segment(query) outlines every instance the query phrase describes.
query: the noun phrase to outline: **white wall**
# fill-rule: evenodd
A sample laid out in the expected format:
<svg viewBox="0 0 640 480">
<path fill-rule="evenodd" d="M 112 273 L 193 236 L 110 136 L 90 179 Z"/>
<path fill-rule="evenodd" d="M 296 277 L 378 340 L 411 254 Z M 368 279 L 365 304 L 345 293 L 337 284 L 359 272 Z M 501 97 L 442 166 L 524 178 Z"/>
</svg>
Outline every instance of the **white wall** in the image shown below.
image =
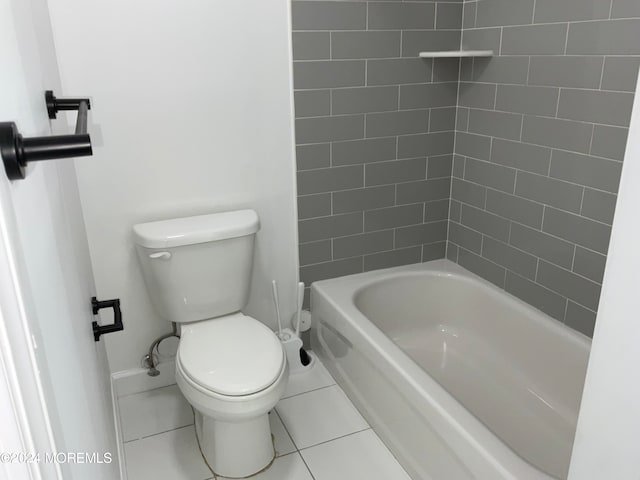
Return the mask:
<svg viewBox="0 0 640 480">
<path fill-rule="evenodd" d="M 573 480 L 599 480 L 603 479 L 632 480 L 640 479 L 640 316 L 640 284 L 638 277 L 640 270 L 640 226 L 638 222 L 638 207 L 640 203 L 640 84 L 636 91 L 635 101 L 612 232 L 612 236 L 604 278 L 602 294 L 595 329 L 574 446 L 569 478 Z"/>
<path fill-rule="evenodd" d="M 131 227 L 138 222 L 247 207 L 256 209 L 263 225 L 258 235 L 251 299 L 246 312 L 275 328 L 269 283 L 276 278 L 280 286 L 284 315 L 292 315 L 295 308 L 294 286 L 297 281 L 297 244 L 289 8 L 288 0 L 110 0 L 49 0 L 55 41 L 65 95 L 90 95 L 93 99 L 90 130 L 95 145 L 93 158 L 76 160 L 80 190 L 98 293 L 103 298 L 121 297 L 126 331 L 106 337 L 111 372 L 139 366 L 142 357 L 155 337 L 170 330 L 170 324 L 158 318 L 151 309 L 132 244 Z"/>
</svg>

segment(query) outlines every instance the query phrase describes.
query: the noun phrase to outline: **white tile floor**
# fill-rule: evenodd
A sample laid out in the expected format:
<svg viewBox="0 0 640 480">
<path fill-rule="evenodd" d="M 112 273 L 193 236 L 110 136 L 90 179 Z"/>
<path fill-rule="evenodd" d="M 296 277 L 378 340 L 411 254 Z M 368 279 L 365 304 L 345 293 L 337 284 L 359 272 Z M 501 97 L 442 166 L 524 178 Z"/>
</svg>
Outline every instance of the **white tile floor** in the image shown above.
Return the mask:
<svg viewBox="0 0 640 480">
<path fill-rule="evenodd" d="M 285 396 L 270 414 L 270 419 L 277 457 L 269 469 L 251 478 L 257 480 L 409 480 L 409 477 L 355 408 L 321 363 L 317 359 L 311 371 L 291 376 Z M 175 385 L 119 398 L 120 422 L 123 434 L 126 467 L 129 480 L 206 480 L 215 478 L 200 456 L 195 437 L 192 410 Z"/>
</svg>

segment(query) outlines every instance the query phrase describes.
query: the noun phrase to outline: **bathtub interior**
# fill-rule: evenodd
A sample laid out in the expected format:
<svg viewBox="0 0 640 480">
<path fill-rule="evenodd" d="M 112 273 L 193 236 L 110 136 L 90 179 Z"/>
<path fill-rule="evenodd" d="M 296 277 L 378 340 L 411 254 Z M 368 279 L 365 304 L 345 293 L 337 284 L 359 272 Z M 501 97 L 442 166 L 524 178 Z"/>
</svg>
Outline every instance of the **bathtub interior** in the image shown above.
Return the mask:
<svg viewBox="0 0 640 480">
<path fill-rule="evenodd" d="M 469 352 L 486 350 L 497 356 L 501 365 L 508 363 L 518 372 L 522 381 L 536 384 L 536 390 L 547 401 L 560 406 L 575 420 L 583 387 L 589 351 L 589 340 L 505 292 L 469 275 L 425 271 L 405 273 L 374 282 L 358 290 L 354 296 L 354 304 L 360 312 L 405 351 L 417 354 L 428 351 L 425 345 L 433 347 L 438 354 L 437 365 L 440 370 L 446 358 L 446 346 L 463 345 L 466 340 L 474 338 L 477 342 Z"/>
<path fill-rule="evenodd" d="M 352 298 L 357 310 L 382 332 L 517 455 L 541 471 L 556 478 L 566 478 L 570 458 L 589 351 L 588 340 L 573 333 L 554 320 L 472 275 L 438 271 L 412 271 L 393 274 L 356 289 Z"/>
</svg>

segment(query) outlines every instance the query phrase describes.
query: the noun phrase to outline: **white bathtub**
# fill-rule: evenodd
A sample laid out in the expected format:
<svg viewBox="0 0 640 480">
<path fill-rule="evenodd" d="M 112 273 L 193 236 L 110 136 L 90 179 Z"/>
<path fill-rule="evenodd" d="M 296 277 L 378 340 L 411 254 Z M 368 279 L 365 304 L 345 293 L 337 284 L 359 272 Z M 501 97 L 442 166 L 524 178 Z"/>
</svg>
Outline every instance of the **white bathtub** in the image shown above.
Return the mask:
<svg viewBox="0 0 640 480">
<path fill-rule="evenodd" d="M 566 478 L 590 347 L 590 340 L 455 264 L 446 260 L 437 261 L 371 272 L 318 282 L 312 285 L 312 347 L 349 396 L 414 480 L 511 479 L 516 480 Z"/>
</svg>

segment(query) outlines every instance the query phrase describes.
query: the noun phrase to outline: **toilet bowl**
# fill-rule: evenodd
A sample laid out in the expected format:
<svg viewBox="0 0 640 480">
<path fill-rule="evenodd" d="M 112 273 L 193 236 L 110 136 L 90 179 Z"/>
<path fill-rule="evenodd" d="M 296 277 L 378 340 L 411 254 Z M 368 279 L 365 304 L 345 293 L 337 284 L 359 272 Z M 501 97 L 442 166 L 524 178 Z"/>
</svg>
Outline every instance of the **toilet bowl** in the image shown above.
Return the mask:
<svg viewBox="0 0 640 480">
<path fill-rule="evenodd" d="M 275 455 L 268 414 L 284 393 L 288 377 L 286 355 L 278 338 L 267 326 L 241 312 L 248 298 L 252 267 L 254 238 L 259 226 L 257 214 L 251 210 L 237 211 L 152 222 L 133 226 L 134 237 L 145 283 L 155 311 L 166 320 L 180 324 L 180 339 L 176 360 L 176 381 L 182 393 L 194 409 L 196 434 L 201 453 L 209 466 L 217 475 L 233 478 L 243 478 L 259 472 L 270 465 Z"/>
<path fill-rule="evenodd" d="M 207 462 L 217 475 L 234 478 L 241 478 L 256 473 L 269 465 L 275 456 L 268 419 L 268 413 L 283 395 L 288 377 L 288 366 L 281 344 L 273 332 L 253 318 L 238 313 L 233 315 L 191 324 L 183 328 L 176 361 L 176 378 L 178 386 L 185 397 L 196 411 L 196 431 L 201 451 Z"/>
</svg>

